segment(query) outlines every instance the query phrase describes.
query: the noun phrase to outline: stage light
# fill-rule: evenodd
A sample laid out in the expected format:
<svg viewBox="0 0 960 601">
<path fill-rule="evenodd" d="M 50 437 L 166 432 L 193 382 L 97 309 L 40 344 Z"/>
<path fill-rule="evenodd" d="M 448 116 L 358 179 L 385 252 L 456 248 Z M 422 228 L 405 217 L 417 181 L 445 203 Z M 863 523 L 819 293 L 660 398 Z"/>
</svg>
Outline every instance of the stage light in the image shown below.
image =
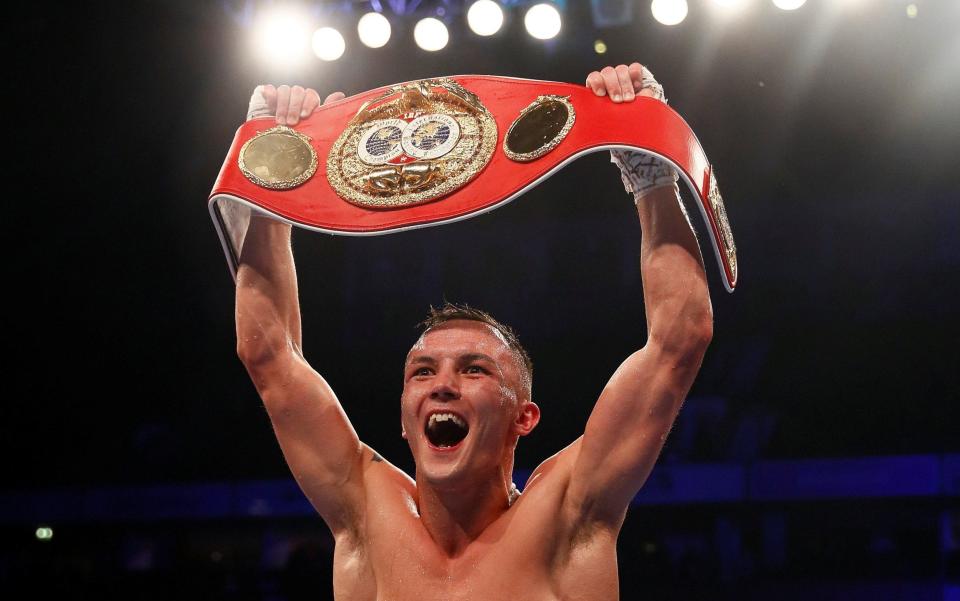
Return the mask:
<svg viewBox="0 0 960 601">
<path fill-rule="evenodd" d="M 680 23 L 686 18 L 688 11 L 688 6 L 686 0 L 653 0 L 651 3 L 651 11 L 655 19 L 662 24 L 670 26 L 676 25 Z"/>
<path fill-rule="evenodd" d="M 35 534 L 37 540 L 44 541 L 48 541 L 52 539 L 53 535 L 53 529 L 49 527 L 45 526 L 41 526 L 36 529 Z"/>
<path fill-rule="evenodd" d="M 596 40 L 594 44 L 594 49 L 597 54 L 605 54 L 608 50 L 607 46 L 603 40 Z"/>
<path fill-rule="evenodd" d="M 906 8 L 906 13 L 907 17 L 911 19 L 915 19 L 918 15 L 918 6 L 915 4 L 909 4 Z"/>
<path fill-rule="evenodd" d="M 785 10 L 794 10 L 800 8 L 804 3 L 805 5 L 806 0 L 772 0 L 774 5 L 779 8 Z"/>
<path fill-rule="evenodd" d="M 537 4 L 530 8 L 527 12 L 524 20 L 525 26 L 528 32 L 532 37 L 543 40 L 550 39 L 556 36 L 559 32 L 561 28 L 561 16 L 555 7 L 550 4 Z"/>
<path fill-rule="evenodd" d="M 362 16 L 357 24 L 358 35 L 362 43 L 371 48 L 378 48 L 382 47 L 389 41 L 391 34 L 391 26 L 386 17 L 379 13 L 371 12 Z"/>
<path fill-rule="evenodd" d="M 495 2 L 491 0 L 478 0 L 471 5 L 467 14 L 468 25 L 473 32 L 482 36 L 487 36 L 495 34 L 501 28 L 504 18 L 503 12 L 500 6 Z"/>
<path fill-rule="evenodd" d="M 414 37 L 417 44 L 421 49 L 428 51 L 436 51 L 440 50 L 446 46 L 449 40 L 449 34 L 447 29 L 443 22 L 434 18 L 424 18 L 417 23 L 414 30 Z"/>
<path fill-rule="evenodd" d="M 259 16 L 254 31 L 254 41 L 256 49 L 262 58 L 274 65 L 288 67 L 300 62 L 306 58 L 308 50 L 310 37 L 308 25 L 308 20 L 305 15 L 290 9 L 278 9 Z"/>
<path fill-rule="evenodd" d="M 343 37 L 336 29 L 329 27 L 323 27 L 314 32 L 312 40 L 312 45 L 314 53 L 320 58 L 325 61 L 333 61 L 338 59 L 344 54 L 345 48 L 345 42 Z"/>
</svg>

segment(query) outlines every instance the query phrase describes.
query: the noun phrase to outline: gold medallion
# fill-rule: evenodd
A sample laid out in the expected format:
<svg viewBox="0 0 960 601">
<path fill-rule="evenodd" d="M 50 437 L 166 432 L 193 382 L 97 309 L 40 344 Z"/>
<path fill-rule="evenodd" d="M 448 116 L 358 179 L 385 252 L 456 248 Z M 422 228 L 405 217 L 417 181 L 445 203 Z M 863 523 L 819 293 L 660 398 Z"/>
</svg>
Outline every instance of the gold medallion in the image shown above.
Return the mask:
<svg viewBox="0 0 960 601">
<path fill-rule="evenodd" d="M 378 97 L 365 103 L 334 143 L 327 158 L 327 179 L 340 198 L 366 208 L 397 208 L 426 203 L 457 190 L 479 174 L 492 157 L 497 138 L 496 122 L 478 97 L 453 80 L 444 78 L 417 81 L 392 87 Z"/>
<path fill-rule="evenodd" d="M 553 95 L 540 96 L 532 103 L 522 110 L 520 114 L 512 123 L 504 139 L 503 149 L 508 158 L 521 162 L 531 161 L 544 155 L 561 143 L 575 123 L 575 110 L 568 97 Z"/>
<path fill-rule="evenodd" d="M 731 281 L 736 282 L 737 278 L 737 266 L 736 247 L 724 204 L 718 188 L 715 176 L 711 170 L 708 198 L 720 232 L 720 244 L 729 264 L 731 272 Z"/>
<path fill-rule="evenodd" d="M 275 190 L 284 190 L 293 188 L 307 181 L 315 173 L 318 163 L 318 159 L 308 137 L 288 127 L 279 125 L 259 133 L 244 144 L 239 154 L 238 164 L 241 171 L 250 181 L 264 188 Z"/>
</svg>

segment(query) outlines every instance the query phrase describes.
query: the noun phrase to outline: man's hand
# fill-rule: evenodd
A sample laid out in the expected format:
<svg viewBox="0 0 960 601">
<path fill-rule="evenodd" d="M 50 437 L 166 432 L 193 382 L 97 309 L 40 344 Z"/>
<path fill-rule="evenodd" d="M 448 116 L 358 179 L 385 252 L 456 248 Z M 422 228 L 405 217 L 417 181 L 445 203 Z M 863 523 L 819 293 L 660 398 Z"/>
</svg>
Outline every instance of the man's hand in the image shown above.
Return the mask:
<svg viewBox="0 0 960 601">
<path fill-rule="evenodd" d="M 586 79 L 586 84 L 597 96 L 608 96 L 616 103 L 633 101 L 636 96 L 645 96 L 667 102 L 662 87 L 647 68 L 638 63 L 633 63 L 629 66 L 605 67 L 600 71 L 591 72 Z M 678 176 L 674 168 L 665 162 L 651 155 L 623 150 L 611 150 L 611 161 L 620 168 L 622 180 L 627 193 L 633 193 L 635 202 L 655 189 L 667 187 L 675 188 Z"/>
<path fill-rule="evenodd" d="M 321 104 L 318 92 L 311 88 L 283 85 L 276 87 L 270 84 L 264 84 L 256 87 L 251 97 L 248 112 L 247 119 L 266 116 L 275 116 L 277 124 L 292 126 L 313 113 Z M 343 99 L 346 95 L 341 92 L 334 92 L 326 97 L 323 104 Z"/>
<path fill-rule="evenodd" d="M 633 101 L 636 96 L 645 96 L 665 101 L 663 89 L 648 69 L 639 63 L 635 62 L 628 66 L 622 64 L 615 67 L 608 66 L 598 71 L 593 71 L 587 76 L 586 83 L 597 96 L 609 96 L 615 103 Z"/>
</svg>

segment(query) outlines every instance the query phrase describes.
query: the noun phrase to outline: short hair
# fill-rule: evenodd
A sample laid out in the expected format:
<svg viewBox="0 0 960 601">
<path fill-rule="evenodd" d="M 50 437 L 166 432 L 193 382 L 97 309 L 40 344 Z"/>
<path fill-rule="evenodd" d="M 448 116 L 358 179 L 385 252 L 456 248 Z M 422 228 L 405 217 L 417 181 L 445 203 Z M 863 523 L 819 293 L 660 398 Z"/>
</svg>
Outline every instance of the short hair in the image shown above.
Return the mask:
<svg viewBox="0 0 960 601">
<path fill-rule="evenodd" d="M 533 364 L 528 352 L 521 344 L 517 336 L 511 327 L 502 323 L 485 311 L 471 307 L 466 304 L 458 304 L 445 301 L 442 307 L 436 308 L 431 305 L 426 319 L 417 326 L 423 328 L 421 336 L 434 328 L 446 322 L 457 320 L 465 320 L 481 322 L 493 328 L 503 336 L 508 346 L 520 360 L 522 366 L 525 383 L 528 389 L 532 387 Z"/>
</svg>

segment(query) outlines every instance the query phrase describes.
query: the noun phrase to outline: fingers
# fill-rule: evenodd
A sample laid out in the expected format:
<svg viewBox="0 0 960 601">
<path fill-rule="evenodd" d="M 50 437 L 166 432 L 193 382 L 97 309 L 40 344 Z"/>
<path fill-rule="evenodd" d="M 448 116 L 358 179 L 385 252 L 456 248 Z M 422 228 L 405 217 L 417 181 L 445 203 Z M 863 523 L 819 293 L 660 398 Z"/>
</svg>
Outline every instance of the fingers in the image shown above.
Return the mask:
<svg viewBox="0 0 960 601">
<path fill-rule="evenodd" d="M 644 68 L 640 63 L 635 62 L 627 67 L 633 90 L 639 95 L 642 95 L 644 73 L 643 75 Z"/>
<path fill-rule="evenodd" d="M 297 85 L 293 86 L 283 85 L 276 87 L 266 84 L 259 88 L 269 110 L 269 115 L 275 115 L 276 122 L 281 125 L 291 126 L 295 125 L 315 111 L 321 104 L 320 97 L 316 90 Z M 325 103 L 333 102 L 345 98 L 343 92 L 335 92 L 327 97 Z"/>
<path fill-rule="evenodd" d="M 629 102 L 634 100 L 634 89 L 628 67 L 624 65 L 618 65 L 615 69 L 620 89 L 620 93 L 623 100 Z M 617 101 L 616 96 L 613 100 Z"/>
<path fill-rule="evenodd" d="M 323 103 L 324 104 L 335 102 L 342 99 L 346 97 L 344 93 L 339 91 L 330 94 L 327 96 Z"/>
<path fill-rule="evenodd" d="M 277 89 L 271 84 L 266 84 L 262 86 L 262 94 L 267 103 L 267 105 L 271 112 L 271 114 L 275 114 L 277 101 Z"/>
<path fill-rule="evenodd" d="M 635 96 L 635 89 L 631 79 L 631 73 L 627 66 L 621 64 L 615 68 L 610 66 L 605 67 L 599 72 L 592 72 L 587 79 L 587 85 L 599 96 L 609 95 L 614 102 L 632 101 Z"/>
<path fill-rule="evenodd" d="M 280 85 L 277 89 L 276 121 L 278 124 L 285 125 L 287 124 L 287 117 L 289 112 L 290 98 L 290 87 L 287 85 Z"/>
<path fill-rule="evenodd" d="M 650 97 L 664 101 L 663 90 L 653 77 L 652 73 L 639 63 L 635 62 L 629 65 L 608 66 L 599 71 L 593 71 L 587 76 L 586 85 L 598 96 L 604 96 L 609 95 L 614 102 L 629 102 L 634 100 L 636 96 Z"/>
<path fill-rule="evenodd" d="M 290 87 L 290 101 L 287 116 L 287 125 L 295 125 L 300 120 L 304 102 L 305 92 L 304 88 L 298 85 Z"/>
<path fill-rule="evenodd" d="M 614 102 L 618 102 L 622 101 L 619 80 L 615 70 L 613 67 L 607 66 L 600 71 L 607 94 Z"/>
<path fill-rule="evenodd" d="M 598 71 L 593 71 L 588 76 L 586 80 L 586 85 L 598 96 L 606 96 L 606 91 L 603 78 Z"/>
<path fill-rule="evenodd" d="M 305 118 L 311 114 L 319 107 L 320 103 L 319 94 L 311 88 L 305 89 L 305 95 L 303 105 L 300 114 L 300 119 Z"/>
</svg>

